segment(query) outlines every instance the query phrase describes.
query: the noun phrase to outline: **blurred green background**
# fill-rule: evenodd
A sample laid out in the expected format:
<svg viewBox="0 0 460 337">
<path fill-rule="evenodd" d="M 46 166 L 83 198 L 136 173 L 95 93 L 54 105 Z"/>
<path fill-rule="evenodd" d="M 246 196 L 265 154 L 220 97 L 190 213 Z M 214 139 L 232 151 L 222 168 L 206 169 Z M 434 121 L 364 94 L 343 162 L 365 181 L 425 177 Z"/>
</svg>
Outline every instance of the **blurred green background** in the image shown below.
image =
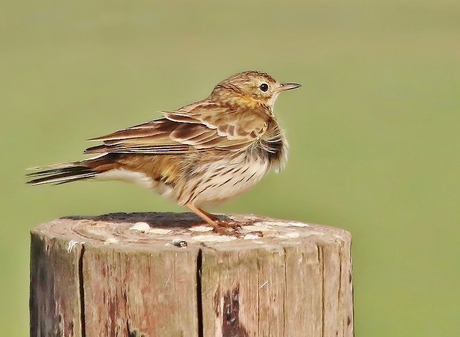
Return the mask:
<svg viewBox="0 0 460 337">
<path fill-rule="evenodd" d="M 271 174 L 251 192 L 232 203 L 215 210 L 230 213 L 251 213 L 332 225 L 351 231 L 354 239 L 355 318 L 356 336 L 459 336 L 460 324 L 460 25 L 460 1 L 397 0 L 377 1 L 182 1 L 155 3 L 147 1 L 2 1 L 0 5 L 0 122 L 2 222 L 0 229 L 0 324 L 3 337 L 28 335 L 29 232 L 35 225 L 66 215 L 145 211 L 185 211 L 177 206 L 139 187 L 120 183 L 79 183 L 58 187 L 31 188 L 25 185 L 25 168 L 83 158 L 86 139 L 159 117 L 159 111 L 173 109 L 207 96 L 217 82 L 242 70 L 264 70 L 279 80 L 303 83 L 303 88 L 280 97 L 274 109 L 287 133 L 291 148 L 287 169 L 279 175 Z"/>
</svg>

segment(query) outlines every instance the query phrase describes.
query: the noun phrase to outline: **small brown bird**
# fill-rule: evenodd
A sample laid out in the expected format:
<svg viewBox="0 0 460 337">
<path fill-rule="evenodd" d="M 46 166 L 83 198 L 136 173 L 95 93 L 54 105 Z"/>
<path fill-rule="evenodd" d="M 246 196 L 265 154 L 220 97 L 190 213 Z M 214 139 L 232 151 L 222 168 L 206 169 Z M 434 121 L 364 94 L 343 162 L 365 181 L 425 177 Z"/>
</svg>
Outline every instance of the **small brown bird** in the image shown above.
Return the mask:
<svg viewBox="0 0 460 337">
<path fill-rule="evenodd" d="M 301 87 L 295 83 L 280 83 L 266 73 L 255 71 L 246 71 L 232 76 L 217 85 L 208 98 L 185 106 L 176 110 L 163 113 L 164 117 L 90 140 L 103 141 L 103 144 L 88 148 L 83 153 L 97 155 L 85 160 L 46 167 L 30 174 L 33 179 L 27 183 L 35 185 L 50 183 L 59 184 L 88 179 L 105 180 L 119 180 L 137 183 L 171 199 L 181 205 L 186 206 L 219 232 L 230 224 L 200 209 L 207 204 L 217 204 L 237 197 L 252 187 L 273 167 L 278 172 L 286 163 L 288 146 L 284 135 L 273 113 L 273 107 L 277 97 L 280 92 Z"/>
</svg>

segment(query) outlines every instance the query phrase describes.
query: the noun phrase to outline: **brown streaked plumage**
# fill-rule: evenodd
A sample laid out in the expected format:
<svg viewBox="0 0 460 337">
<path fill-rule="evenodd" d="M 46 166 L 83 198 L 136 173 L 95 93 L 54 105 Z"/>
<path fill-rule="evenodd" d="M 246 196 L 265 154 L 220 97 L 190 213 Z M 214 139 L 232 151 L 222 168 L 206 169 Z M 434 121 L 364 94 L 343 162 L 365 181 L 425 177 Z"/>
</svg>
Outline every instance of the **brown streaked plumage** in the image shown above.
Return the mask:
<svg viewBox="0 0 460 337">
<path fill-rule="evenodd" d="M 151 189 L 189 208 L 219 232 L 225 223 L 199 208 L 210 203 L 219 203 L 233 198 L 243 193 L 253 186 L 272 168 L 279 171 L 286 161 L 287 143 L 273 113 L 273 106 L 279 92 L 297 88 L 301 85 L 293 83 L 280 83 L 264 72 L 248 71 L 234 75 L 218 84 L 208 98 L 185 106 L 174 111 L 164 112 L 162 118 L 112 133 L 108 135 L 92 139 L 103 143 L 84 150 L 86 154 L 94 154 L 94 157 L 81 161 L 51 166 L 30 174 L 33 179 L 27 183 L 35 185 L 48 183 L 59 184 L 80 180 L 92 179 L 103 180 L 121 180 L 134 182 Z"/>
</svg>

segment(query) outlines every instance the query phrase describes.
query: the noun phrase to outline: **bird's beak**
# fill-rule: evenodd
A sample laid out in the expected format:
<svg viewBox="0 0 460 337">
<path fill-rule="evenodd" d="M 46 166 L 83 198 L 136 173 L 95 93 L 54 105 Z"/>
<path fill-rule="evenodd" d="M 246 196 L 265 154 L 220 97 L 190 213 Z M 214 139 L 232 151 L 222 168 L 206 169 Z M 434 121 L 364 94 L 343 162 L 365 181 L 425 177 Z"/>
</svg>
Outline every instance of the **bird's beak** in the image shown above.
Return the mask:
<svg viewBox="0 0 460 337">
<path fill-rule="evenodd" d="M 300 87 L 302 85 L 295 83 L 281 83 L 281 84 L 277 91 L 281 92 L 283 91 L 292 90 Z"/>
</svg>

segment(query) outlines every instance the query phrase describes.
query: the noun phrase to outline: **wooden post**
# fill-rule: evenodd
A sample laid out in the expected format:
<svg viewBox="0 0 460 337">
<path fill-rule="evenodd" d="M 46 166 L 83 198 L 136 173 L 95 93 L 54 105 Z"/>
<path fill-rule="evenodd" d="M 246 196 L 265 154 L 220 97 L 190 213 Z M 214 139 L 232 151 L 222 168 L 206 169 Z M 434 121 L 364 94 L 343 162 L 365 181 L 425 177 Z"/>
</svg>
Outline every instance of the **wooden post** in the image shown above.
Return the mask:
<svg viewBox="0 0 460 337">
<path fill-rule="evenodd" d="M 193 214 L 151 213 L 113 214 L 96 217 L 75 217 L 63 218 L 40 225 L 32 231 L 31 248 L 31 283 L 30 298 L 31 336 L 141 336 L 160 337 L 179 336 L 196 337 L 219 336 L 272 336 L 295 337 L 300 336 L 353 337 L 353 308 L 350 234 L 344 230 L 323 226 L 251 216 L 231 216 L 237 220 L 253 220 L 254 224 L 241 227 L 239 237 L 212 234 L 206 226 L 193 226 L 200 222 Z"/>
</svg>

